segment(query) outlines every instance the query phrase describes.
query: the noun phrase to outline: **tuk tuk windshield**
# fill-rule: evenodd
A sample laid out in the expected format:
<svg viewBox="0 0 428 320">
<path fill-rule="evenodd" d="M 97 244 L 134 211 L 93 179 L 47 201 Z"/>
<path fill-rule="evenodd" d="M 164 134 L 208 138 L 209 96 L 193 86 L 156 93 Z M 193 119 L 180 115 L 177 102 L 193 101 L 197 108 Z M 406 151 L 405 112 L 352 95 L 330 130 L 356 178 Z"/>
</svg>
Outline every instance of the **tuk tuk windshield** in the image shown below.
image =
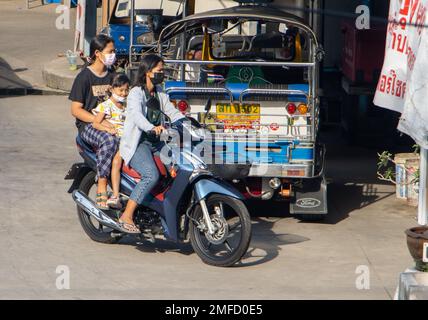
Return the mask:
<svg viewBox="0 0 428 320">
<path fill-rule="evenodd" d="M 182 10 L 181 2 L 157 0 L 135 0 L 134 9 L 141 11 L 146 10 L 162 10 L 161 15 L 170 16 L 175 16 L 179 15 Z M 127 0 L 118 0 L 117 4 L 113 14 L 113 18 L 119 19 L 124 18 L 130 18 L 131 1 Z M 137 10 L 136 14 L 139 15 Z"/>
<path fill-rule="evenodd" d="M 275 23 L 264 23 L 257 21 L 247 21 L 237 25 L 233 28 L 226 31 L 213 34 L 211 38 L 212 56 L 215 60 L 219 60 L 223 59 L 230 60 L 235 60 L 244 59 L 244 60 L 285 62 L 302 61 L 302 50 L 305 46 L 305 38 L 301 36 L 297 28 L 292 27 L 288 28 L 285 24 Z"/>
</svg>

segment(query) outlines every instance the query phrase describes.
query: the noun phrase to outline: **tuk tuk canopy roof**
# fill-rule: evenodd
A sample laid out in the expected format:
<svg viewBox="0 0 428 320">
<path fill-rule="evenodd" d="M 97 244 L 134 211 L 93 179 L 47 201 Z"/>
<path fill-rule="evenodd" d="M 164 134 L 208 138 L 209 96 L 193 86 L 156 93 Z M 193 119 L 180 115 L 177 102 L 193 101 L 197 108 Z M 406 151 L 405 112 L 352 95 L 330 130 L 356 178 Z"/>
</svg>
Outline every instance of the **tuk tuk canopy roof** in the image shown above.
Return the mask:
<svg viewBox="0 0 428 320">
<path fill-rule="evenodd" d="M 168 40 L 178 34 L 184 32 L 186 28 L 193 27 L 207 22 L 211 20 L 220 19 L 244 19 L 265 20 L 288 24 L 291 24 L 304 30 L 315 40 L 316 47 L 318 44 L 316 36 L 312 29 L 308 26 L 302 18 L 285 11 L 279 7 L 269 6 L 244 5 L 223 9 L 208 11 L 188 16 L 165 27 L 162 31 L 159 40 L 162 41 Z"/>
</svg>

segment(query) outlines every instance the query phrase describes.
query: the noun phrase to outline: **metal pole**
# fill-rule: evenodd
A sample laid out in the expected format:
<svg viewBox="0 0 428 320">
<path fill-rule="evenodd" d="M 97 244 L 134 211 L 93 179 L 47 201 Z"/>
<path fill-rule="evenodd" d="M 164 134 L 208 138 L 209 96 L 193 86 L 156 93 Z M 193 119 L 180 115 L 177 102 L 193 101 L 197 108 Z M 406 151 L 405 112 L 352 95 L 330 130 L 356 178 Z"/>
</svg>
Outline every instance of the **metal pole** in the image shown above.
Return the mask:
<svg viewBox="0 0 428 320">
<path fill-rule="evenodd" d="M 184 32 L 181 36 L 181 46 L 180 51 L 181 49 L 181 56 L 180 54 L 181 59 L 185 59 L 185 44 L 186 36 Z M 182 64 L 181 66 L 180 73 L 180 79 L 181 81 L 185 81 L 186 68 L 186 64 Z M 187 0 L 183 0 L 183 9 L 182 18 L 184 19 L 186 16 L 187 4 Z"/>
<path fill-rule="evenodd" d="M 132 67 L 133 65 L 132 56 L 133 54 L 132 49 L 133 51 L 134 39 L 134 16 L 135 4 L 135 0 L 131 0 L 130 17 L 130 35 L 129 42 L 130 40 L 129 53 L 129 66 Z"/>
<path fill-rule="evenodd" d="M 420 165 L 420 171 L 419 192 L 419 196 L 418 217 L 418 221 L 419 225 L 424 226 L 428 225 L 428 149 L 421 148 Z"/>
<path fill-rule="evenodd" d="M 90 43 L 92 39 L 96 36 L 97 22 L 97 12 L 96 1 L 90 0 L 86 1 L 84 1 L 85 7 L 85 15 L 84 22 L 85 20 L 84 29 L 84 54 L 89 57 L 90 51 Z"/>
<path fill-rule="evenodd" d="M 232 66 L 236 65 L 237 66 L 259 66 L 282 67 L 303 68 L 316 67 L 316 62 L 310 63 L 298 63 L 276 62 L 272 62 L 250 61 L 233 61 L 219 60 L 221 61 L 215 60 L 187 60 L 179 59 L 175 60 L 167 59 L 166 58 L 165 63 L 177 64 L 202 65 L 213 65 Z"/>
</svg>

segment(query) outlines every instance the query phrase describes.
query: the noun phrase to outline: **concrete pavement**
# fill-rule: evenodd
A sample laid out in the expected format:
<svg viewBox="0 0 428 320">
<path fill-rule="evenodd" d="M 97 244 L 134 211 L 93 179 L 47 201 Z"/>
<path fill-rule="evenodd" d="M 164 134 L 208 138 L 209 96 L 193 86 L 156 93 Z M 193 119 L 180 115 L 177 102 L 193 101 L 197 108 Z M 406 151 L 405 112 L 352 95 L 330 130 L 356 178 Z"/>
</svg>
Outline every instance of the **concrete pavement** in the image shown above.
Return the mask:
<svg viewBox="0 0 428 320">
<path fill-rule="evenodd" d="M 70 28 L 61 30 L 57 29 L 55 23 L 60 14 L 55 12 L 57 4 L 38 6 L 34 3 L 34 8 L 26 10 L 26 1 L 20 0 L 0 0 L 0 27 L 2 31 L 0 34 L 0 43 L 2 44 L 0 48 L 0 90 L 4 91 L 13 89 L 20 94 L 22 93 L 16 89 L 36 88 L 37 89 L 47 89 L 43 81 L 42 72 L 43 65 L 57 58 L 59 54 L 64 54 L 67 49 L 72 49 L 74 41 L 75 9 L 70 9 Z"/>
<path fill-rule="evenodd" d="M 137 244 L 128 238 L 115 245 L 103 245 L 92 242 L 84 233 L 79 224 L 71 196 L 67 192 L 70 182 L 62 180 L 73 162 L 79 160 L 74 143 L 75 129 L 66 97 L 25 96 L 0 99 L 0 127 L 2 131 L 0 142 L 0 244 L 0 299 L 103 299 L 322 299 L 392 299 L 401 272 L 414 264 L 407 251 L 404 230 L 415 225 L 416 211 L 395 200 L 393 186 L 381 184 L 375 177 L 376 161 L 375 151 L 355 148 L 349 150 L 334 139 L 329 147 L 328 164 L 330 216 L 324 224 L 302 223 L 286 215 L 286 210 L 282 204 L 269 206 L 257 204 L 252 205 L 254 234 L 249 253 L 239 268 L 219 269 L 204 265 L 187 245 L 177 249 L 171 243 Z M 56 267 L 64 264 L 70 268 L 71 290 L 57 290 L 56 285 Z M 357 290 L 357 266 L 367 266 L 369 271 L 370 290 Z"/>
</svg>

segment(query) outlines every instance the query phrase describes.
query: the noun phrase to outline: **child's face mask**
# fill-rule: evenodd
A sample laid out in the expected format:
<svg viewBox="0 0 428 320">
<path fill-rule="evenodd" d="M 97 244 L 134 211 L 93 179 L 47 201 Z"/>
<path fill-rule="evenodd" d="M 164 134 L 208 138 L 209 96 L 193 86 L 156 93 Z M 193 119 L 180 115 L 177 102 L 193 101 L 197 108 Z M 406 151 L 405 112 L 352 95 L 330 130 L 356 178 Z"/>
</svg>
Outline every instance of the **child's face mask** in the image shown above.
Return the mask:
<svg viewBox="0 0 428 320">
<path fill-rule="evenodd" d="M 124 103 L 126 101 L 126 97 L 124 97 L 120 96 L 113 92 L 112 95 L 112 96 L 116 101 L 120 103 Z"/>
</svg>

